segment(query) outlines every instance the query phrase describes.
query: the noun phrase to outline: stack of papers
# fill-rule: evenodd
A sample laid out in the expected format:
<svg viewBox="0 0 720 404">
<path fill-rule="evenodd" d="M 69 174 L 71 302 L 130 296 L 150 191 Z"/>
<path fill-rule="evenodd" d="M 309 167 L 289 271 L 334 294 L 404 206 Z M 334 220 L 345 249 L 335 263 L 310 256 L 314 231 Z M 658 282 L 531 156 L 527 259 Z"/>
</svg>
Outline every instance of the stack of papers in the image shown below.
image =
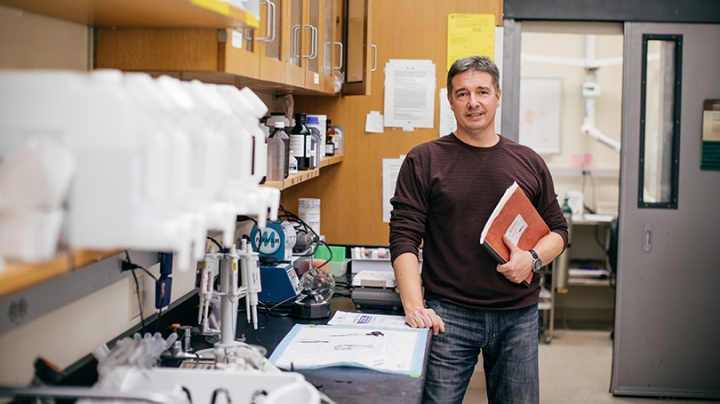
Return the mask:
<svg viewBox="0 0 720 404">
<path fill-rule="evenodd" d="M 406 325 L 402 316 L 382 316 L 354 313 L 338 312 L 328 325 L 306 325 L 296 324 L 279 345 L 268 360 L 279 368 L 297 370 L 341 366 L 361 367 L 388 373 L 405 374 L 415 377 L 421 376 L 429 333 L 428 329 L 415 329 Z"/>
</svg>

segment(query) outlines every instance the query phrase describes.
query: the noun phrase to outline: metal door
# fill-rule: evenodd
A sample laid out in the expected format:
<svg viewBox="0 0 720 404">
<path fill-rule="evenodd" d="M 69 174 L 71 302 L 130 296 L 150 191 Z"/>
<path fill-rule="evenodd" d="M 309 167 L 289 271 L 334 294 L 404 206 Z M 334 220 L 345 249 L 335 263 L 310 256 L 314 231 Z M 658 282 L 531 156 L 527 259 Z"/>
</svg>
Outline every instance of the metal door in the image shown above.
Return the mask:
<svg viewBox="0 0 720 404">
<path fill-rule="evenodd" d="M 720 25 L 688 24 L 626 23 L 624 27 L 625 45 L 623 99 L 623 114 L 618 266 L 612 393 L 618 395 L 677 397 L 720 398 L 720 171 L 701 170 L 703 150 L 703 106 L 705 100 L 720 99 Z"/>
</svg>

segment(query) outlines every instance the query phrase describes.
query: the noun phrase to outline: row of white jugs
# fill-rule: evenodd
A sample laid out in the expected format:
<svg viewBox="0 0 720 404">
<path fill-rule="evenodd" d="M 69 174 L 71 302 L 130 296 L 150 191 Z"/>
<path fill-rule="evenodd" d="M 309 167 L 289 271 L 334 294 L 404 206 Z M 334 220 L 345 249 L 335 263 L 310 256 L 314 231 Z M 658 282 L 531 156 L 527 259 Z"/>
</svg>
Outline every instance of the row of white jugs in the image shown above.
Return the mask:
<svg viewBox="0 0 720 404">
<path fill-rule="evenodd" d="M 204 84 L 198 81 L 185 82 L 166 76 L 154 79 L 143 73 L 125 73 L 115 70 L 89 71 L 0 71 L 0 159 L 33 137 L 53 138 L 74 157 L 76 167 L 68 196 L 67 238 L 70 247 L 100 249 L 131 248 L 146 250 L 176 252 L 176 266 L 181 270 L 189 269 L 193 260 L 203 260 L 205 252 L 205 241 L 208 230 L 221 230 L 224 245 L 232 245 L 237 214 L 256 216 L 261 227 L 269 215 L 276 220 L 280 196 L 279 190 L 258 186 L 266 171 L 265 139 L 258 120 L 268 111 L 265 105 L 249 88 L 239 89 L 229 85 Z"/>
</svg>

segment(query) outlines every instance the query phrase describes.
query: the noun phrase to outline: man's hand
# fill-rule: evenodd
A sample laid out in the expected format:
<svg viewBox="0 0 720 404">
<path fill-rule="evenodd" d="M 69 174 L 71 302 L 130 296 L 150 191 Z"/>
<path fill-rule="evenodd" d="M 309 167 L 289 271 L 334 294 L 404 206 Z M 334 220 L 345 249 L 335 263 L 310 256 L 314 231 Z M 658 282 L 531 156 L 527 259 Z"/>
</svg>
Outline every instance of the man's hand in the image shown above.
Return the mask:
<svg viewBox="0 0 720 404">
<path fill-rule="evenodd" d="M 433 328 L 433 335 L 438 335 L 439 332 L 444 332 L 445 328 L 443 320 L 435 313 L 433 309 L 425 308 L 422 308 L 406 312 L 405 322 L 413 328 Z"/>
<path fill-rule="evenodd" d="M 514 283 L 520 283 L 527 278 L 532 270 L 533 257 L 530 252 L 519 248 L 510 241 L 507 236 L 503 235 L 503 241 L 510 251 L 510 260 L 504 264 L 498 264 L 497 271 L 503 275 L 509 280 Z"/>
</svg>

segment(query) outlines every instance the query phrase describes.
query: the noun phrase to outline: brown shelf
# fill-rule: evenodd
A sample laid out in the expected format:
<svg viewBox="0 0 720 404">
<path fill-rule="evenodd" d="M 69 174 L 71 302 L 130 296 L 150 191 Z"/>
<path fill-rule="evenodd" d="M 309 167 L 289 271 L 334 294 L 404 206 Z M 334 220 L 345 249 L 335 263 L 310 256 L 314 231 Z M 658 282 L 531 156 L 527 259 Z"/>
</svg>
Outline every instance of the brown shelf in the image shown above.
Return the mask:
<svg viewBox="0 0 720 404">
<path fill-rule="evenodd" d="M 317 177 L 320 175 L 320 169 L 313 169 L 315 170 L 300 171 L 296 174 L 288 176 L 288 178 L 283 181 L 268 181 L 261 186 L 272 187 L 281 190 L 281 191 L 288 188 Z M 336 155 L 338 156 L 323 157 L 320 162 L 320 168 L 322 168 L 342 162 L 344 159 L 344 155 Z"/>
<path fill-rule="evenodd" d="M 0 272 L 0 297 L 5 296 L 62 275 L 75 269 L 83 267 L 106 258 L 117 254 L 124 250 L 110 250 L 106 251 L 90 250 L 76 250 L 72 252 L 64 252 L 59 254 L 54 258 L 50 260 L 39 264 L 20 262 L 8 262 L 4 270 Z"/>
<path fill-rule="evenodd" d="M 25 11 L 85 25 L 99 27 L 185 27 L 228 28 L 259 27 L 259 22 L 253 14 L 218 0 L 0 0 L 0 4 Z"/>
</svg>

